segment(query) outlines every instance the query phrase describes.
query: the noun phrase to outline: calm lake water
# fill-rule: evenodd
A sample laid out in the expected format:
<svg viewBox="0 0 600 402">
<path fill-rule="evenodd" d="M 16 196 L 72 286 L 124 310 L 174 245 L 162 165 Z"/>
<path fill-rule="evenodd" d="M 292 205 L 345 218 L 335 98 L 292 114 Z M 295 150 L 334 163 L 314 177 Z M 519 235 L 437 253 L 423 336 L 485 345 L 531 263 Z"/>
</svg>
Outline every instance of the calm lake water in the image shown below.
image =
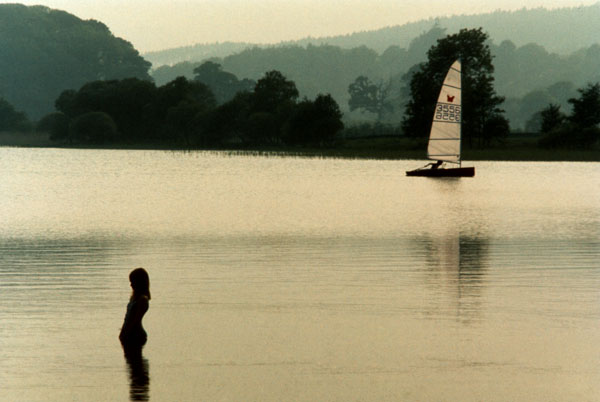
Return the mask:
<svg viewBox="0 0 600 402">
<path fill-rule="evenodd" d="M 433 179 L 404 177 L 405 170 L 423 165 L 423 161 L 373 161 L 227 155 L 223 153 L 0 148 L 0 401 L 126 401 L 130 399 L 162 401 L 599 401 L 600 393 L 600 163 L 525 163 L 477 162 L 475 179 Z M 127 277 L 131 268 L 145 266 L 151 277 L 152 301 L 144 322 L 149 338 L 141 363 L 129 365 L 117 339 L 130 291 Z"/>
</svg>

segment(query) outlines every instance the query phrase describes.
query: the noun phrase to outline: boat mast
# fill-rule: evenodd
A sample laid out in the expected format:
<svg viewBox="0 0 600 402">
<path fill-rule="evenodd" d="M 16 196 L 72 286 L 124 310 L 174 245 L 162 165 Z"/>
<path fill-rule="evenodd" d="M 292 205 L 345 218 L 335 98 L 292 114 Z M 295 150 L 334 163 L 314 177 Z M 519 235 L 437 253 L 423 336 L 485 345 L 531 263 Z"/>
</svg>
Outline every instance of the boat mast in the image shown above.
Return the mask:
<svg viewBox="0 0 600 402">
<path fill-rule="evenodd" d="M 462 94 L 463 96 L 463 92 L 462 87 L 463 87 L 462 78 L 462 72 L 463 68 L 462 64 L 462 60 L 459 56 L 458 62 L 459 61 L 461 67 L 460 68 L 460 97 L 461 101 L 460 110 L 460 114 L 459 137 L 459 154 L 458 159 L 459 169 L 462 165 L 462 137 L 463 117 L 463 106 L 464 104 Z"/>
</svg>

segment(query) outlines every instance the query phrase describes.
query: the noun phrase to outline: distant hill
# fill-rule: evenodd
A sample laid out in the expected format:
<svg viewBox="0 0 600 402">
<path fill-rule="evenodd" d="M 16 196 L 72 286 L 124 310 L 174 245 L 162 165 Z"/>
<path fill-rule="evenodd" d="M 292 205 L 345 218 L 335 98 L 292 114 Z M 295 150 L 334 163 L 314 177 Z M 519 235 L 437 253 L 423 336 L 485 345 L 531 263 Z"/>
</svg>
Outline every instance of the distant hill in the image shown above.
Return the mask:
<svg viewBox="0 0 600 402">
<path fill-rule="evenodd" d="M 407 46 L 411 39 L 429 29 L 435 24 L 447 29 L 448 34 L 456 33 L 462 28 L 474 28 L 483 27 L 493 42 L 499 43 L 508 39 L 518 47 L 530 43 L 536 43 L 551 52 L 560 53 L 569 53 L 577 49 L 600 42 L 600 32 L 597 27 L 600 22 L 600 2 L 593 5 L 574 8 L 563 8 L 551 10 L 543 8 L 528 9 L 524 8 L 516 11 L 499 11 L 483 14 L 442 17 L 371 31 L 320 39 L 319 41 L 345 47 L 350 46 L 365 45 L 380 52 L 392 45 Z M 298 43 L 315 42 L 310 39 L 304 39 Z"/>
<path fill-rule="evenodd" d="M 329 93 L 334 97 L 349 120 L 373 119 L 375 116 L 351 115 L 348 109 L 348 86 L 360 75 L 365 75 L 374 82 L 391 82 L 390 100 L 395 107 L 394 116 L 388 116 L 390 122 L 396 122 L 400 120 L 407 97 L 405 74 L 416 64 L 425 60 L 427 50 L 440 38 L 447 34 L 440 28 L 434 28 L 412 40 L 407 49 L 391 45 L 382 54 L 365 46 L 348 49 L 330 45 L 284 46 L 265 48 L 250 48 L 229 56 L 211 59 L 222 65 L 223 69 L 234 74 L 239 78 L 259 79 L 265 72 L 276 69 L 296 83 L 301 96 L 313 98 L 320 93 Z M 550 52 L 540 45 L 532 44 L 517 46 L 511 41 L 506 40 L 500 43 L 490 43 L 490 49 L 494 57 L 495 75 L 495 87 L 499 95 L 507 97 L 504 107 L 513 127 L 523 129 L 533 114 L 551 103 L 560 104 L 565 112 L 569 110 L 568 98 L 577 95 L 576 89 L 584 86 L 590 82 L 600 82 L 600 44 L 595 44 L 564 55 Z M 193 70 L 202 62 L 184 62 L 171 66 L 162 66 L 151 72 L 157 84 L 162 85 L 179 76 L 194 78 Z"/>
<path fill-rule="evenodd" d="M 113 36 L 105 25 L 95 20 L 84 21 L 68 13 L 41 6 L 27 6 L 15 4 L 0 4 L 0 96 L 10 102 L 16 109 L 25 111 L 30 118 L 37 119 L 54 109 L 54 101 L 64 89 L 78 89 L 86 82 L 102 79 L 116 79 L 130 77 L 145 79 L 151 79 L 148 73 L 151 64 L 144 60 L 129 42 Z"/>
<path fill-rule="evenodd" d="M 151 61 L 155 68 L 167 64 L 174 64 L 185 61 L 198 61 L 214 57 L 225 57 L 247 48 L 316 44 L 327 44 L 349 49 L 363 45 L 381 53 L 391 46 L 407 48 L 412 40 L 436 24 L 447 29 L 448 34 L 454 33 L 463 28 L 472 28 L 483 27 L 493 42 L 500 43 L 505 40 L 509 40 L 517 46 L 535 43 L 554 53 L 565 54 L 600 42 L 600 34 L 598 28 L 600 21 L 600 2 L 590 6 L 549 10 L 543 8 L 523 9 L 516 11 L 498 11 L 491 13 L 472 15 L 446 16 L 370 31 L 358 32 L 346 35 L 317 38 L 310 38 L 268 46 L 244 43 L 201 44 L 143 54 L 147 60 Z"/>
<path fill-rule="evenodd" d="M 156 67 L 163 65 L 171 65 L 186 61 L 197 61 L 217 57 L 225 57 L 239 52 L 245 49 L 255 47 L 255 44 L 243 42 L 223 42 L 225 43 L 199 44 L 145 53 L 142 55 Z"/>
</svg>

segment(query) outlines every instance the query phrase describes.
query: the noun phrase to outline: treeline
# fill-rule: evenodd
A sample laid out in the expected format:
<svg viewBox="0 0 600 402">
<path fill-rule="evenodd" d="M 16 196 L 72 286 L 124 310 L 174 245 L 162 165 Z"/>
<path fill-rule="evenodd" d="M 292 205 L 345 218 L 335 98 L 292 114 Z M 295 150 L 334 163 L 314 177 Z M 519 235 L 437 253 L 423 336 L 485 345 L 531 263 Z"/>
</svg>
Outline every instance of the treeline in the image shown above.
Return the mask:
<svg viewBox="0 0 600 402">
<path fill-rule="evenodd" d="M 415 64 L 425 60 L 427 50 L 444 36 L 444 30 L 438 27 L 434 27 L 413 40 L 407 49 L 393 45 L 381 54 L 365 46 L 346 49 L 329 45 L 307 45 L 306 47 L 294 45 L 263 48 L 256 47 L 222 58 L 213 58 L 209 60 L 222 65 L 223 69 L 243 78 L 256 79 L 268 69 L 276 69 L 295 81 L 302 96 L 312 97 L 321 92 L 330 93 L 344 107 L 349 97 L 347 91 L 348 86 L 357 76 L 366 75 L 373 79 L 396 77 L 405 73 Z M 200 60 L 167 66 L 162 66 L 152 71 L 152 77 L 160 85 L 169 81 L 179 75 L 193 78 L 195 69 L 207 60 Z"/>
<path fill-rule="evenodd" d="M 64 91 L 56 101 L 56 112 L 45 116 L 38 124 L 38 130 L 49 131 L 52 140 L 62 144 L 96 146 L 122 144 L 180 147 L 216 148 L 226 146 L 242 147 L 271 145 L 322 146 L 331 144 L 337 134 L 343 127 L 341 120 L 342 115 L 336 102 L 330 95 L 318 95 L 314 100 L 300 99 L 295 83 L 276 71 L 270 71 L 257 81 L 251 90 L 244 90 L 232 93 L 230 98 L 219 101 L 209 86 L 199 81 L 180 77 L 158 88 L 154 83 L 134 78 L 121 80 L 97 81 L 86 84 L 77 91 L 71 90 Z M 233 80 L 226 85 L 237 85 Z"/>
<path fill-rule="evenodd" d="M 590 149 L 600 141 L 600 83 L 590 84 L 585 87 L 578 90 L 579 96 L 568 100 L 572 107 L 572 112 L 569 114 L 562 113 L 560 105 L 550 104 L 537 114 L 540 121 L 540 130 L 545 133 L 544 137 L 539 141 L 539 145 L 545 148 L 563 148 Z"/>
<path fill-rule="evenodd" d="M 359 128 L 364 135 L 401 135 L 421 146 L 428 133 L 439 88 L 449 65 L 459 56 L 463 59 L 465 70 L 463 85 L 463 130 L 465 147 L 486 148 L 502 142 L 511 129 L 516 130 L 510 112 L 520 115 L 517 124 L 525 124 L 529 131 L 544 133 L 538 145 L 546 147 L 588 148 L 597 146 L 600 107 L 599 72 L 587 65 L 600 59 L 600 46 L 594 46 L 569 58 L 557 58 L 536 46 L 517 47 L 507 42 L 495 47 L 483 29 L 461 30 L 458 34 L 446 35 L 445 28 L 435 27 L 413 40 L 408 48 L 390 47 L 382 55 L 365 47 L 350 49 L 322 46 L 252 49 L 224 59 L 229 66 L 212 61 L 187 66 L 193 69 L 189 77 L 179 76 L 163 83 L 136 76 L 115 80 L 93 79 L 78 89 L 63 90 L 54 102 L 56 111 L 42 118 L 36 125 L 36 130 L 50 132 L 52 140 L 59 144 L 99 146 L 130 145 L 134 146 L 199 148 L 285 146 L 331 146 L 337 139 L 360 136 L 354 127 L 339 135 L 343 127 L 340 106 L 350 109 L 354 115 L 344 121 L 371 122 Z M 506 100 L 500 90 L 500 78 L 517 80 L 522 88 L 530 84 L 525 80 L 553 62 L 562 65 L 570 63 L 576 73 L 599 78 L 587 86 L 564 80 L 517 98 Z M 0 131 L 27 131 L 32 125 L 19 107 L 14 107 L 0 96 Z M 282 72 L 276 66 L 288 66 L 295 76 Z M 548 73 L 543 75 L 544 82 L 553 82 Z M 501 64 L 495 51 L 504 54 Z M 536 57 L 524 57 L 531 52 Z M 335 91 L 344 94 L 336 98 Z"/>
<path fill-rule="evenodd" d="M 258 81 L 240 80 L 217 64 L 208 62 L 195 69 L 195 80 L 180 77 L 160 87 L 148 81 L 133 79 L 92 82 L 75 91 L 65 90 L 56 101 L 57 112 L 47 115 L 37 125 L 37 130 L 49 132 L 52 140 L 59 144 L 74 145 L 109 145 L 124 144 L 194 148 L 277 146 L 334 146 L 338 139 L 370 136 L 410 137 L 416 146 L 426 140 L 431 120 L 431 110 L 439 90 L 439 83 L 447 69 L 448 60 L 452 60 L 462 43 L 475 33 L 483 37 L 481 30 L 448 37 L 431 50 L 428 63 L 423 63 L 411 78 L 411 101 L 406 108 L 407 116 L 400 125 L 364 124 L 343 129 L 342 114 L 337 103 L 330 95 L 319 95 L 313 100 L 299 99 L 299 93 L 294 82 L 275 70 L 268 72 Z M 568 99 L 572 112 L 564 112 L 560 105 L 549 102 L 533 115 L 540 133 L 538 145 L 543 148 L 595 149 L 600 140 L 600 82 L 574 91 L 578 95 Z M 465 148 L 489 148 L 494 141 L 502 143 L 510 130 L 499 106 L 503 99 L 494 93 L 489 55 L 485 69 L 464 77 L 465 107 L 464 124 Z M 7 102 L 0 100 L 0 130 L 26 131 L 31 125 L 24 114 L 15 110 Z M 373 84 L 354 88 L 359 108 L 377 105 L 377 97 L 372 96 Z M 463 54 L 462 59 L 483 58 L 477 55 Z M 489 86 L 488 92 L 472 89 Z M 478 53 L 487 54 L 484 47 Z"/>
<path fill-rule="evenodd" d="M 549 11 L 542 9 L 495 13 L 477 16 L 463 16 L 439 19 L 436 26 L 433 21 L 423 21 L 407 30 L 392 28 L 341 37 L 339 42 L 312 40 L 323 45 L 311 45 L 306 41 L 272 47 L 242 49 L 236 44 L 209 45 L 203 49 L 211 53 L 196 54 L 196 62 L 155 69 L 153 76 L 157 86 L 162 86 L 180 76 L 194 79 L 194 71 L 210 54 L 221 56 L 211 60 L 238 77 L 256 81 L 265 71 L 276 70 L 295 82 L 300 96 L 312 99 L 321 93 L 329 93 L 338 102 L 348 121 L 375 121 L 397 124 L 402 120 L 408 97 L 408 84 L 412 67 L 425 60 L 428 49 L 459 26 L 484 26 L 492 39 L 499 42 L 504 38 L 496 33 L 503 29 L 507 36 L 518 33 L 512 40 L 490 45 L 494 60 L 497 93 L 506 98 L 504 108 L 513 130 L 526 130 L 538 124 L 531 117 L 549 103 L 560 104 L 564 111 L 571 107 L 567 100 L 576 95 L 576 90 L 590 82 L 600 82 L 600 46 L 590 44 L 597 40 L 594 22 L 600 14 L 600 4 L 587 7 Z M 148 62 L 142 58 L 129 42 L 115 37 L 103 23 L 92 20 L 84 21 L 71 14 L 41 6 L 28 7 L 16 4 L 0 4 L 0 96 L 35 121 L 52 110 L 54 101 L 65 88 L 78 88 L 91 81 L 131 78 L 150 80 Z M 348 87 L 360 76 L 367 77 L 371 82 L 388 88 L 386 103 L 393 106 L 382 114 L 350 112 Z M 525 30 L 538 33 L 528 39 L 541 45 L 525 44 Z M 568 55 L 558 55 L 553 44 L 573 51 Z M 377 41 L 368 36 L 385 34 L 385 40 Z M 198 49 L 185 49 L 189 54 Z M 226 50 L 237 54 L 218 53 Z M 578 50 L 578 43 L 585 47 Z"/>
</svg>

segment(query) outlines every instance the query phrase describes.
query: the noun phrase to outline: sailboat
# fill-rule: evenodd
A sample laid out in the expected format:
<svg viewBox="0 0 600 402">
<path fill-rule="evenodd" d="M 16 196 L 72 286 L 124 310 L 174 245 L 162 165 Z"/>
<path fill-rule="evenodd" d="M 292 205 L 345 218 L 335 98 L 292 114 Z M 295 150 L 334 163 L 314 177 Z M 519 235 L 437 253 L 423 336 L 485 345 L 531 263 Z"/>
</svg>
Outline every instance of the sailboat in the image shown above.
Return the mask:
<svg viewBox="0 0 600 402">
<path fill-rule="evenodd" d="M 461 158 L 462 99 L 461 80 L 461 62 L 457 59 L 449 69 L 442 86 L 436 105 L 428 144 L 427 155 L 428 159 L 436 161 L 418 169 L 406 172 L 406 176 L 447 177 L 473 177 L 475 173 L 475 167 L 462 167 Z M 457 167 L 446 167 L 446 163 L 457 165 Z"/>
</svg>

